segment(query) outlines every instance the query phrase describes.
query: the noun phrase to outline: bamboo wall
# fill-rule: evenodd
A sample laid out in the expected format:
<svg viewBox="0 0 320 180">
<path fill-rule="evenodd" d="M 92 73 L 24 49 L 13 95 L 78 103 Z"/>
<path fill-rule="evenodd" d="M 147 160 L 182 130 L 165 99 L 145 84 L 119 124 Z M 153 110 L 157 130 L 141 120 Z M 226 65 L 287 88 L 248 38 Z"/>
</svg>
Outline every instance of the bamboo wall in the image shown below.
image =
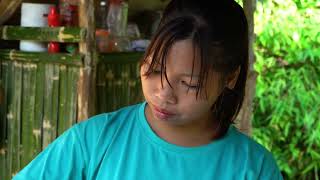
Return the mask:
<svg viewBox="0 0 320 180">
<path fill-rule="evenodd" d="M 42 64 L 14 61 L 1 61 L 1 76 L 0 74 L 1 85 L 4 92 L 4 97 L 1 106 L 1 128 L 0 179 L 8 179 L 28 163 L 53 140 L 60 134 L 76 122 L 77 103 L 77 85 L 79 74 L 79 67 L 51 64 Z"/>
<path fill-rule="evenodd" d="M 140 84 L 138 60 L 142 57 L 143 53 L 112 53 L 99 55 L 96 69 L 89 66 L 86 58 L 86 54 L 80 52 L 75 54 L 63 53 L 57 53 L 51 54 L 44 52 L 26 52 L 15 50 L 0 49 L 0 90 L 3 94 L 0 99 L 0 180 L 9 179 L 27 164 L 40 152 L 59 135 L 79 120 L 85 120 L 78 115 L 88 110 L 82 103 L 97 98 L 96 104 L 87 104 L 92 107 L 95 107 L 93 115 L 99 113 L 108 112 L 127 105 L 136 103 L 142 101 L 142 94 L 140 90 Z M 87 29 L 67 27 L 49 28 L 6 26 L 0 27 L 0 38 L 6 40 L 17 40 L 54 41 L 64 43 L 73 43 L 86 42 L 85 38 L 88 33 Z M 88 79 L 82 76 L 84 69 L 93 69 L 93 77 L 97 77 L 89 88 L 94 90 L 92 94 L 90 91 L 84 91 L 87 82 L 82 82 Z M 86 101 L 80 101 L 80 98 Z"/>
<path fill-rule="evenodd" d="M 67 129 L 77 122 L 77 102 L 79 75 L 80 68 L 82 68 L 80 56 L 75 56 L 59 54 L 49 55 L 45 53 L 34 53 L 20 52 L 13 50 L 0 50 L 0 87 L 2 88 L 4 95 L 3 101 L 0 105 L 0 133 L 0 179 L 8 179 L 27 164 L 53 140 Z M 100 55 L 96 73 L 96 95 L 97 97 L 96 114 L 112 111 L 124 106 L 137 103 L 142 101 L 141 85 L 139 75 L 139 64 L 138 60 L 142 57 L 143 53 L 117 53 Z M 46 63 L 43 63 L 46 56 Z"/>
<path fill-rule="evenodd" d="M 44 52 L 26 52 L 15 50 L 0 49 L 0 86 L 3 96 L 0 101 L 0 179 L 9 179 L 28 163 L 40 152 L 59 135 L 77 121 L 77 105 L 79 74 L 80 67 L 83 67 L 83 55 L 79 54 L 75 54 L 59 53 L 51 54 Z M 82 28 L 66 28 L 62 27 L 54 28 L 25 27 L 11 26 L 2 26 L 0 29 L 0 38 L 6 40 L 30 40 L 46 42 L 50 41 L 61 42 L 76 43 L 84 40 L 86 30 Z"/>
<path fill-rule="evenodd" d="M 139 59 L 142 58 L 142 53 L 124 53 L 118 54 L 101 55 L 97 68 L 96 86 L 97 100 L 97 113 L 109 112 L 128 105 L 135 104 L 142 101 L 143 99 L 139 74 L 140 70 L 139 65 Z"/>
<path fill-rule="evenodd" d="M 142 53 L 124 53 L 100 55 L 98 65 L 96 55 L 94 33 L 94 15 L 93 0 L 80 2 L 79 13 L 80 18 L 79 27 L 55 27 L 57 28 L 6 26 L 0 27 L 0 39 L 7 40 L 30 40 L 44 42 L 78 43 L 80 52 L 74 55 L 63 53 L 57 54 L 20 52 L 15 50 L 0 50 L 0 180 L 9 179 L 20 170 L 60 134 L 79 120 L 83 120 L 91 114 L 90 107 L 93 107 L 95 114 L 114 110 L 120 107 L 142 101 L 142 94 L 140 86 L 138 60 L 142 57 Z M 96 103 L 92 103 L 91 99 L 97 99 Z"/>
</svg>

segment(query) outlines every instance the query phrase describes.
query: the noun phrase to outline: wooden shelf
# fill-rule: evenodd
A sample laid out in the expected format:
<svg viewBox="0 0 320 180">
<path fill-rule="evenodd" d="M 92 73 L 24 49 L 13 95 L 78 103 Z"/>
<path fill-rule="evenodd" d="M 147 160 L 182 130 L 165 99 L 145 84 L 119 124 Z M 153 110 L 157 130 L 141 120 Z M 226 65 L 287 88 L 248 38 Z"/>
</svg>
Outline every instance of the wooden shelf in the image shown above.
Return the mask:
<svg viewBox="0 0 320 180">
<path fill-rule="evenodd" d="M 30 40 L 48 42 L 52 41 L 55 42 L 67 42 L 71 43 L 84 42 L 86 37 L 86 30 L 85 28 L 73 27 L 30 27 L 10 26 L 2 26 L 0 29 L 1 39 L 8 40 Z"/>
</svg>

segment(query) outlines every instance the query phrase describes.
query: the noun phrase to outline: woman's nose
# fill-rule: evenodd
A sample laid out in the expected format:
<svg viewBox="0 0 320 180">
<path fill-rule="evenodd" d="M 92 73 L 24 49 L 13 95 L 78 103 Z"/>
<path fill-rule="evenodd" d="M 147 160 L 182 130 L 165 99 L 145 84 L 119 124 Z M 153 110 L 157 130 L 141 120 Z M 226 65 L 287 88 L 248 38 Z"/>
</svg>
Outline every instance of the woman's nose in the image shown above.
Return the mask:
<svg viewBox="0 0 320 180">
<path fill-rule="evenodd" d="M 177 98 L 175 94 L 174 88 L 172 83 L 169 83 L 165 78 L 162 83 L 161 85 L 161 81 L 158 87 L 158 97 L 162 102 L 163 103 L 175 104 L 177 102 Z M 171 84 L 171 86 L 169 85 Z"/>
</svg>

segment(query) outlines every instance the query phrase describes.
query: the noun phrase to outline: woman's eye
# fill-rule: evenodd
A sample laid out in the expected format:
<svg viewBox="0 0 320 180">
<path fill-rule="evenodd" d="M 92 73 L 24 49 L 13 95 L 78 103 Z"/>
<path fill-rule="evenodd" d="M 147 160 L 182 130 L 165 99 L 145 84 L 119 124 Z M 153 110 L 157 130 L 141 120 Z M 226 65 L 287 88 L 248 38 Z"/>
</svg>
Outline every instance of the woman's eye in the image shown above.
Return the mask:
<svg viewBox="0 0 320 180">
<path fill-rule="evenodd" d="M 188 88 L 192 89 L 193 90 L 194 90 L 198 89 L 198 85 L 193 85 L 189 84 L 185 81 L 181 81 L 182 84 Z"/>
</svg>

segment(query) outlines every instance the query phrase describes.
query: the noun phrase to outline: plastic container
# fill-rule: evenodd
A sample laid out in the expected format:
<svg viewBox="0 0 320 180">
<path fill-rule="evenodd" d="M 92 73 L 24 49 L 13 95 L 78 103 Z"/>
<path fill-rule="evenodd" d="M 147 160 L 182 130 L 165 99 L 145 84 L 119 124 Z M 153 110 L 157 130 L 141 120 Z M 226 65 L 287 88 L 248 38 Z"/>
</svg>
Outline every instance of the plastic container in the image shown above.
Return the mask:
<svg viewBox="0 0 320 180">
<path fill-rule="evenodd" d="M 22 3 L 21 10 L 21 26 L 26 27 L 47 27 L 48 25 L 47 20 L 47 16 L 49 13 L 49 7 L 53 5 L 52 4 L 48 4 L 28 3 Z M 34 41 L 30 41 L 22 40 L 24 41 L 20 41 L 20 50 L 24 51 L 37 52 L 46 52 L 47 50 L 47 43 L 38 42 Z"/>
<path fill-rule="evenodd" d="M 131 41 L 134 40 L 140 39 L 141 37 L 140 31 L 137 24 L 133 23 L 129 23 L 127 26 L 127 35 L 128 37 Z"/>
<path fill-rule="evenodd" d="M 110 33 L 115 36 L 125 36 L 126 34 L 127 25 L 128 11 L 128 5 L 126 2 L 119 0 L 112 0 L 111 2 L 110 0 L 110 5 L 108 10 L 107 23 Z"/>
</svg>

